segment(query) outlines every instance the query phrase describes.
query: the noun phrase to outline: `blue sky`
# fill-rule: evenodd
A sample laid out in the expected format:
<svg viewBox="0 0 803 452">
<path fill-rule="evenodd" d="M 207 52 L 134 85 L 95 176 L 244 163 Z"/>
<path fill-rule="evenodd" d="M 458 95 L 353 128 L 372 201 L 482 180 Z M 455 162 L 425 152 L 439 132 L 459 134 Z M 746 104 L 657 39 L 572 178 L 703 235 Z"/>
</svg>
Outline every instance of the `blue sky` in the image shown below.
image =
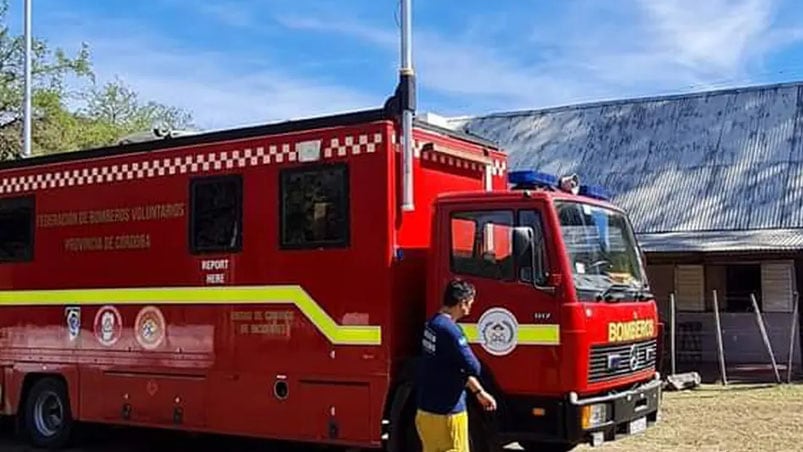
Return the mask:
<svg viewBox="0 0 803 452">
<path fill-rule="evenodd" d="M 419 110 L 457 116 L 536 108 L 592 101 L 715 89 L 733 86 L 803 80 L 803 2 L 793 0 L 414 0 L 414 61 L 418 78 Z M 380 106 L 396 85 L 399 57 L 398 0 L 144 0 L 137 2 L 117 0 L 33 0 L 35 35 L 72 52 L 88 42 L 96 72 L 101 81 L 120 77 L 147 98 L 189 109 L 202 129 L 219 129 Z M 20 31 L 22 0 L 10 0 L 12 29 Z"/>
</svg>

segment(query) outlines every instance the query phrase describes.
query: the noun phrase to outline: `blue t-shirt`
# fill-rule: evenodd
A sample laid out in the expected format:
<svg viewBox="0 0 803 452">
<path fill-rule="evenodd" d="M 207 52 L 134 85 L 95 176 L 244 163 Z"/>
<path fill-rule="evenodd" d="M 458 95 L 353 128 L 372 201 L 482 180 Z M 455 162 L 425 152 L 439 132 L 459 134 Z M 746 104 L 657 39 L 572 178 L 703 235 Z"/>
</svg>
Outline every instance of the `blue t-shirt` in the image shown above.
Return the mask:
<svg viewBox="0 0 803 452">
<path fill-rule="evenodd" d="M 480 364 L 473 353 L 461 328 L 446 315 L 438 313 L 426 323 L 422 342 L 423 354 L 418 371 L 417 386 L 417 404 L 419 409 L 436 414 L 452 414 L 466 411 L 465 386 L 469 376 L 479 377 Z"/>
</svg>

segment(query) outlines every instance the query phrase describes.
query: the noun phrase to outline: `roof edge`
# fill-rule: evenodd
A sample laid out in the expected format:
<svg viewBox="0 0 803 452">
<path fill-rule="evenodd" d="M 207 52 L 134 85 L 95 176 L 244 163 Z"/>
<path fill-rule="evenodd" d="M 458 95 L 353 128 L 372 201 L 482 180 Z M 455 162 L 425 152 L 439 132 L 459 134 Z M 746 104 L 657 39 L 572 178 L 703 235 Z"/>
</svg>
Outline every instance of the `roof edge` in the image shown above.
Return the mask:
<svg viewBox="0 0 803 452">
<path fill-rule="evenodd" d="M 642 247 L 646 252 L 662 253 L 737 252 L 792 252 L 803 251 L 803 228 L 779 228 L 773 229 L 697 231 L 646 233 L 636 233 L 637 239 Z"/>
<path fill-rule="evenodd" d="M 726 95 L 793 87 L 803 88 L 803 80 L 784 82 L 769 84 L 749 85 L 702 91 L 679 92 L 671 94 L 601 100 L 562 105 L 540 108 L 497 112 L 481 115 L 469 115 L 449 117 L 447 121 L 454 122 L 469 121 L 477 119 L 506 118 L 511 117 L 528 116 L 566 111 L 579 110 L 610 106 L 617 106 L 627 104 L 635 104 L 662 101 L 671 101 L 684 99 Z"/>
</svg>

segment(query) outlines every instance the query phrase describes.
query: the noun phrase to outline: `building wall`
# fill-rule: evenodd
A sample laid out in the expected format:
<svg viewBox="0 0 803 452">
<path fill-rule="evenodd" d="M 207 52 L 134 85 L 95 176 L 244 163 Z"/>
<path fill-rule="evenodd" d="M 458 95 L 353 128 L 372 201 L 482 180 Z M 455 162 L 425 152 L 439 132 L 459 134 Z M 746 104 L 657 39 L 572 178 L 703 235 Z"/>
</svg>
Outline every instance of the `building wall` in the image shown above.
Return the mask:
<svg viewBox="0 0 803 452">
<path fill-rule="evenodd" d="M 727 265 L 748 265 L 759 266 L 763 263 L 791 261 L 795 267 L 786 282 L 795 290 L 803 285 L 803 254 L 775 253 L 745 255 L 709 254 L 648 255 L 648 274 L 652 290 L 657 298 L 661 320 L 665 323 L 666 339 L 670 330 L 670 295 L 675 293 L 677 310 L 676 339 L 678 365 L 717 363 L 717 348 L 713 290 L 717 292 L 726 364 L 771 363 L 749 297 L 734 297 L 733 302 L 729 298 Z M 774 306 L 768 311 L 764 306 L 760 308 L 776 361 L 780 364 L 787 364 L 793 315 L 791 304 L 787 311 Z M 685 309 L 679 295 L 683 290 L 678 279 L 678 274 L 690 265 L 702 266 L 701 294 L 702 300 L 691 310 Z M 800 328 L 796 325 L 794 363 L 798 369 L 801 365 L 801 339 Z M 774 285 L 784 285 L 784 281 L 767 280 Z M 757 301 L 762 305 L 762 293 L 756 293 Z M 728 312 L 736 308 L 745 309 L 741 312 Z M 668 343 L 665 349 L 668 353 L 670 349 Z M 734 285 L 743 283 L 734 280 Z"/>
</svg>

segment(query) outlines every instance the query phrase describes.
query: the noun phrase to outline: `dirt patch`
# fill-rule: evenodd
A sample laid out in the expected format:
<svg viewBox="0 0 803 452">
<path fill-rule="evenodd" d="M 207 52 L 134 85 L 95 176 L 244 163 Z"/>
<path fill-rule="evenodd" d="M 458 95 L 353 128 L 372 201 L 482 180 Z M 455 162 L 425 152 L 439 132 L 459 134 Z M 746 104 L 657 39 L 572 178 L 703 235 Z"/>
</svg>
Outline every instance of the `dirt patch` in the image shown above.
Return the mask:
<svg viewBox="0 0 803 452">
<path fill-rule="evenodd" d="M 764 385 L 735 385 L 726 387 L 706 385 L 693 391 L 664 393 L 663 407 L 660 422 L 643 434 L 609 443 L 599 448 L 579 447 L 576 451 L 621 452 L 671 451 L 717 452 L 756 451 L 800 451 L 803 444 L 803 430 L 800 426 L 800 417 L 803 412 L 803 385 L 768 386 Z"/>
</svg>

